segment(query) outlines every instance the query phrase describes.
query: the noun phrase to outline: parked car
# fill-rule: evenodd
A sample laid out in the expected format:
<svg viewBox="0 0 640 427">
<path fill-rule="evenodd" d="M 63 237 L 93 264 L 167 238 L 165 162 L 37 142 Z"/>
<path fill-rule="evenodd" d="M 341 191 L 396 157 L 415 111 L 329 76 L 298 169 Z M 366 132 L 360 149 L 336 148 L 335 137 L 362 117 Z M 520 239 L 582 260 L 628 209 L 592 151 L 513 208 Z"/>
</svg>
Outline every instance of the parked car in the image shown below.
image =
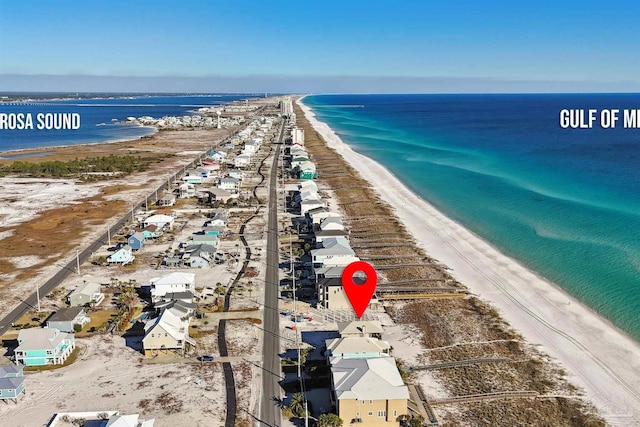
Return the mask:
<svg viewBox="0 0 640 427">
<path fill-rule="evenodd" d="M 197 359 L 203 362 L 210 362 L 214 361 L 214 356 L 210 355 L 203 355 L 205 356 L 201 356 Z"/>
</svg>

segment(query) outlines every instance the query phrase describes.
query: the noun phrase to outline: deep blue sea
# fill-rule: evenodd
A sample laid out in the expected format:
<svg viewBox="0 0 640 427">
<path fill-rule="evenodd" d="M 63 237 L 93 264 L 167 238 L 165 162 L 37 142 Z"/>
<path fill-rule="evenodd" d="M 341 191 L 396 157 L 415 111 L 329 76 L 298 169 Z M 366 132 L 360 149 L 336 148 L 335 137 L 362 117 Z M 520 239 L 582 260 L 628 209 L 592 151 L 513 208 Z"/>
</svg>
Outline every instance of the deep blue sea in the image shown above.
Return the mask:
<svg viewBox="0 0 640 427">
<path fill-rule="evenodd" d="M 112 119 L 123 120 L 130 116 L 138 117 L 145 116 L 155 117 L 192 115 L 190 111 L 203 107 L 212 106 L 253 97 L 245 94 L 233 95 L 163 96 L 142 96 L 126 98 L 91 99 L 79 99 L 55 101 L 43 101 L 14 104 L 0 104 L 0 113 L 31 113 L 34 123 L 34 129 L 0 130 L 0 151 L 64 145 L 82 144 L 132 139 L 153 133 L 153 128 L 129 125 L 113 124 Z M 39 113 L 79 113 L 81 126 L 79 130 L 37 130 L 36 115 Z M 102 123 L 106 125 L 97 126 Z"/>
<path fill-rule="evenodd" d="M 624 129 L 622 121 L 613 129 L 603 129 L 596 123 L 592 129 L 562 129 L 558 121 L 561 109 L 640 109 L 640 94 L 546 94 L 542 95 L 323 95 L 306 97 L 304 102 L 348 144 L 356 150 L 382 164 L 418 195 L 510 256 L 564 288 L 636 339 L 640 341 L 640 129 Z M 344 108 L 347 104 L 363 108 Z"/>
</svg>

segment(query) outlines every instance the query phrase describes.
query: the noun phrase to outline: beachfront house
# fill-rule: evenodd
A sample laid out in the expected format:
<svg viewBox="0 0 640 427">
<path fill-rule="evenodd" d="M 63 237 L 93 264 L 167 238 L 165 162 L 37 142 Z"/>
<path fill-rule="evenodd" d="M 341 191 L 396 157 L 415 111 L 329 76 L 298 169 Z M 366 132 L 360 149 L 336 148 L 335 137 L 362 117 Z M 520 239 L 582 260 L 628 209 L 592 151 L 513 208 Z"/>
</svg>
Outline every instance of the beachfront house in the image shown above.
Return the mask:
<svg viewBox="0 0 640 427">
<path fill-rule="evenodd" d="M 135 257 L 133 254 L 132 249 L 129 245 L 124 245 L 106 259 L 109 264 L 118 264 L 125 265 L 130 263 L 134 261 Z"/>
<path fill-rule="evenodd" d="M 318 243 L 322 243 L 325 239 L 333 237 L 340 237 L 347 238 L 348 233 L 345 229 L 340 216 L 327 216 L 321 221 L 317 230 L 314 234 L 315 242 Z"/>
<path fill-rule="evenodd" d="M 171 352 L 182 353 L 186 350 L 187 344 L 195 347 L 195 341 L 188 335 L 189 324 L 188 320 L 184 320 L 169 310 L 164 310 L 160 316 L 147 322 L 144 329 L 145 333 L 142 341 L 144 356 L 150 356 Z"/>
<path fill-rule="evenodd" d="M 14 400 L 17 404 L 17 399 L 20 394 L 25 392 L 24 376 L 23 371 L 23 365 L 8 365 L 6 366 L 0 366 L 0 400 Z"/>
<path fill-rule="evenodd" d="M 304 128 L 294 127 L 291 132 L 292 134 L 292 144 L 295 144 L 304 145 Z"/>
<path fill-rule="evenodd" d="M 195 288 L 195 274 L 183 272 L 173 272 L 164 276 L 151 279 L 151 295 L 154 300 L 169 293 L 189 291 L 193 291 Z"/>
<path fill-rule="evenodd" d="M 341 337 L 349 337 L 353 336 L 366 337 L 366 336 L 381 339 L 383 328 L 379 321 L 373 321 L 355 320 L 357 321 L 343 322 L 337 322 L 338 327 L 338 331 Z"/>
<path fill-rule="evenodd" d="M 326 346 L 325 355 L 327 358 L 338 357 L 347 359 L 350 358 L 369 358 L 389 356 L 390 346 L 388 342 L 375 338 L 370 337 L 349 336 L 326 340 Z"/>
<path fill-rule="evenodd" d="M 304 200 L 300 202 L 300 214 L 303 216 L 309 211 L 316 208 L 325 207 L 325 203 L 321 200 L 318 198 L 316 199 L 312 199 Z"/>
<path fill-rule="evenodd" d="M 319 231 L 338 230 L 344 230 L 344 227 L 341 216 L 328 216 L 321 221 L 319 227 Z"/>
<path fill-rule="evenodd" d="M 314 269 L 333 266 L 346 266 L 352 262 L 359 261 L 359 259 L 345 238 L 337 237 L 339 238 L 328 238 L 322 241 L 322 247 L 311 250 L 312 264 Z"/>
<path fill-rule="evenodd" d="M 349 235 L 349 232 L 343 229 L 344 230 L 327 230 L 325 231 L 321 230 L 314 232 L 314 239 L 317 244 L 322 243 L 325 239 L 332 238 L 337 238 L 339 237 L 347 239 Z"/>
<path fill-rule="evenodd" d="M 48 318 L 46 323 L 48 328 L 54 328 L 64 332 L 74 332 L 75 325 L 79 325 L 80 328 L 84 327 L 91 320 L 86 314 L 83 307 L 78 306 L 74 307 L 65 307 L 60 309 Z"/>
<path fill-rule="evenodd" d="M 315 181 L 310 181 L 306 180 L 308 181 L 302 181 L 298 186 L 300 192 L 307 191 L 319 192 L 318 191 L 318 187 Z"/>
<path fill-rule="evenodd" d="M 71 307 L 81 307 L 87 305 L 98 305 L 104 300 L 105 296 L 101 290 L 101 286 L 99 283 L 91 282 L 79 287 L 69 294 L 67 298 L 68 302 Z"/>
<path fill-rule="evenodd" d="M 393 357 L 377 357 L 373 358 L 331 358 L 331 375 L 332 386 L 330 396 L 331 403 L 335 406 L 338 416 L 344 420 L 345 425 L 351 424 L 376 427 L 398 427 L 398 416 L 408 414 L 409 392 L 400 375 Z"/>
<path fill-rule="evenodd" d="M 74 334 L 62 332 L 55 328 L 30 328 L 20 330 L 18 337 L 18 347 L 14 350 L 14 355 L 16 363 L 21 363 L 26 366 L 40 366 L 50 364 L 63 364 L 72 352 L 75 347 Z"/>
<path fill-rule="evenodd" d="M 322 277 L 317 280 L 316 285 L 316 290 L 318 297 L 318 306 L 331 310 L 348 310 L 352 307 L 342 286 L 341 277 Z"/>
<path fill-rule="evenodd" d="M 143 233 L 141 232 L 133 232 L 135 233 L 128 237 L 127 242 L 129 246 L 130 246 L 132 250 L 141 250 L 145 245 L 145 237 Z"/>
<path fill-rule="evenodd" d="M 325 218 L 330 217 L 340 217 L 340 213 L 333 212 L 325 208 L 326 209 L 316 209 L 308 211 L 308 216 L 310 220 L 310 224 L 314 230 L 318 230 L 320 224 Z"/>
<path fill-rule="evenodd" d="M 299 178 L 303 180 L 307 180 L 316 179 L 318 176 L 315 163 L 308 161 L 301 163 L 297 168 L 299 174 Z"/>
<path fill-rule="evenodd" d="M 303 201 L 310 200 L 320 199 L 320 197 L 316 191 L 309 189 L 304 189 L 294 196 L 294 201 L 299 203 Z"/>
</svg>

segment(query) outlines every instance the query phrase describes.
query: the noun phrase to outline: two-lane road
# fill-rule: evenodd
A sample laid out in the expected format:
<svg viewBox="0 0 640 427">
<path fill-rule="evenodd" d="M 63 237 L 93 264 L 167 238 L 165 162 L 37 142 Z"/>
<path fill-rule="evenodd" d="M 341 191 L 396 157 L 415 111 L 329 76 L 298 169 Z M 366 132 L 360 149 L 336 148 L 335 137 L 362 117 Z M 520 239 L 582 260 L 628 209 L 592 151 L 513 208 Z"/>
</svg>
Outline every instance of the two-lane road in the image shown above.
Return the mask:
<svg viewBox="0 0 640 427">
<path fill-rule="evenodd" d="M 274 427 L 282 425 L 282 418 L 280 409 L 275 405 L 274 397 L 279 399 L 281 395 L 281 388 L 278 383 L 281 379 L 280 375 L 281 369 L 279 357 L 280 349 L 279 324 L 279 311 L 273 308 L 278 307 L 278 296 L 279 280 L 278 269 L 279 261 L 278 252 L 277 193 L 277 168 L 281 145 L 277 145 L 271 170 L 269 182 L 269 205 L 268 217 L 266 269 L 264 300 L 263 370 L 261 410 L 259 418 L 262 425 Z M 279 142 L 283 141 L 284 127 L 284 121 L 280 133 Z"/>
</svg>

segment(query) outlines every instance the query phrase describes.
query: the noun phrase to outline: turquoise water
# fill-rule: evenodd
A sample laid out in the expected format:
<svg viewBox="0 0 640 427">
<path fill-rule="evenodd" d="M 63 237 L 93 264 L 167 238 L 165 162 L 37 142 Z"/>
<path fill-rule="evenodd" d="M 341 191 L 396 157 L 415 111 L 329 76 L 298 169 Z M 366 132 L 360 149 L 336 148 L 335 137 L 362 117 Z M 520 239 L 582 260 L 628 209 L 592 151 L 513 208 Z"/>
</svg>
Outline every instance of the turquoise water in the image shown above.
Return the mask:
<svg viewBox="0 0 640 427">
<path fill-rule="evenodd" d="M 304 102 L 346 142 L 359 152 L 383 164 L 413 191 L 449 216 L 522 263 L 562 287 L 636 339 L 640 338 L 640 129 L 561 129 L 557 115 L 562 108 L 640 108 L 640 97 L 636 95 L 593 95 L 329 95 L 306 97 Z M 361 105 L 365 108 L 342 108 L 338 105 Z"/>
</svg>

